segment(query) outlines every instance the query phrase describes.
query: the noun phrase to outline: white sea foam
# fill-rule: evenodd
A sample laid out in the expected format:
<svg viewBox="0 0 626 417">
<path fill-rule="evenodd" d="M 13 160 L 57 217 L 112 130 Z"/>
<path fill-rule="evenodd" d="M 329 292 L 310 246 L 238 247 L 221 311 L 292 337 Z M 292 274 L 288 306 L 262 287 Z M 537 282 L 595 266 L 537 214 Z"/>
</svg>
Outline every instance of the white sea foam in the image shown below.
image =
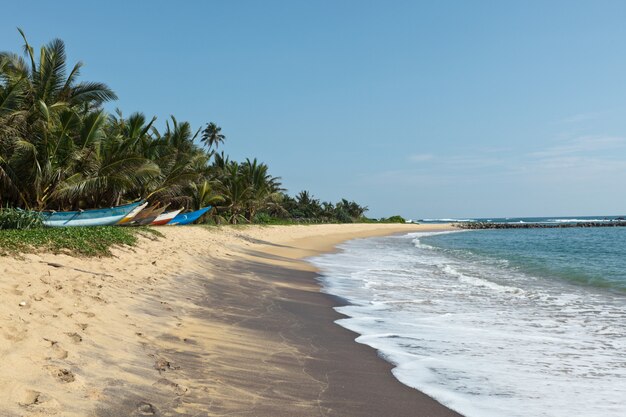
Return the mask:
<svg viewBox="0 0 626 417">
<path fill-rule="evenodd" d="M 592 222 L 610 222 L 615 220 L 603 218 L 604 219 L 586 219 L 566 218 L 558 218 L 554 219 L 548 219 L 547 222 L 566 223 L 571 223 Z"/>
<path fill-rule="evenodd" d="M 472 222 L 476 220 L 472 219 L 465 219 L 445 218 L 441 218 L 439 219 L 421 219 L 421 221 L 426 222 Z"/>
<path fill-rule="evenodd" d="M 476 258 L 462 261 L 419 241 L 420 233 L 409 236 L 358 240 L 344 244 L 340 253 L 326 255 L 310 260 L 322 270 L 325 291 L 343 297 L 353 304 L 336 308 L 348 317 L 337 323 L 360 334 L 357 341 L 375 347 L 382 356 L 395 365 L 394 374 L 399 380 L 432 396 L 448 406 L 470 417 L 533 416 L 625 416 L 626 410 L 626 297 L 590 288 L 543 280 L 517 272 L 499 263 Z"/>
</svg>

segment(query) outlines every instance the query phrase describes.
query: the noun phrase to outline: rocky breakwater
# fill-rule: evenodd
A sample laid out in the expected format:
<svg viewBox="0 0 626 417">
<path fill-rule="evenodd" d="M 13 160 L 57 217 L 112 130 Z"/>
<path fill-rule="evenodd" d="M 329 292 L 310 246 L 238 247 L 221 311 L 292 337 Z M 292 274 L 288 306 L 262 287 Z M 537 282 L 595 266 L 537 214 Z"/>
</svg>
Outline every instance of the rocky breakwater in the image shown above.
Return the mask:
<svg viewBox="0 0 626 417">
<path fill-rule="evenodd" d="M 560 223 L 558 224 L 536 223 L 506 223 L 484 222 L 466 222 L 454 223 L 453 226 L 460 229 L 520 229 L 543 228 L 560 228 L 607 227 L 626 227 L 626 221 L 617 221 L 593 222 Z"/>
</svg>

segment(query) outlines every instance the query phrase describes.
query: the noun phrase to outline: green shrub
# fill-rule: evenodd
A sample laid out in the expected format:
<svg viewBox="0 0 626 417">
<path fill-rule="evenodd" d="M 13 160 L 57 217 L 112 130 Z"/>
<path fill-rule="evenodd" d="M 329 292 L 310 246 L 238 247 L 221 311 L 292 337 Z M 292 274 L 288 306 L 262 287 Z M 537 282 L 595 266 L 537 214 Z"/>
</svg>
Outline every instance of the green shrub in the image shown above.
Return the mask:
<svg viewBox="0 0 626 417">
<path fill-rule="evenodd" d="M 260 212 L 255 215 L 254 219 L 254 223 L 261 224 L 268 224 L 272 223 L 272 217 L 268 214 L 264 212 Z"/>
<path fill-rule="evenodd" d="M 406 223 L 406 221 L 403 217 L 399 215 L 395 215 L 385 219 L 381 219 L 381 222 L 390 223 Z"/>
<path fill-rule="evenodd" d="M 363 216 L 357 220 L 359 221 L 357 222 L 362 223 L 378 223 L 379 221 L 378 219 L 365 217 L 366 216 Z"/>
<path fill-rule="evenodd" d="M 0 209 L 0 229 L 28 229 L 39 228 L 43 226 L 40 213 L 12 208 Z"/>
<path fill-rule="evenodd" d="M 338 209 L 340 210 L 336 210 L 336 218 L 338 222 L 343 223 L 353 223 L 354 221 L 352 217 L 344 210 L 342 209 Z"/>
</svg>

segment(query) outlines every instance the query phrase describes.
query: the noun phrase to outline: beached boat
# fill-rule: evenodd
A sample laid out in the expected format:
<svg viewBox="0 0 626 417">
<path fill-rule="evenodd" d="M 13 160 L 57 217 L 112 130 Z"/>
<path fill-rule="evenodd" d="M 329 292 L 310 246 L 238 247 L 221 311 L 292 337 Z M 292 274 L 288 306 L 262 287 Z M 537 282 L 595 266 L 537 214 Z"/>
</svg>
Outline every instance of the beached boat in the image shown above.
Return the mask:
<svg viewBox="0 0 626 417">
<path fill-rule="evenodd" d="M 176 210 L 161 214 L 157 217 L 154 220 L 150 225 L 155 226 L 164 225 L 168 223 L 176 217 L 182 210 L 183 209 L 178 209 L 180 210 Z"/>
<path fill-rule="evenodd" d="M 63 227 L 86 226 L 101 226 L 114 225 L 143 203 L 142 201 L 110 208 L 61 212 L 47 211 L 41 212 L 43 224 L 50 227 Z"/>
<path fill-rule="evenodd" d="M 145 209 L 135 217 L 132 221 L 124 224 L 130 226 L 142 226 L 151 224 L 154 220 L 166 210 L 167 206 L 159 208 L 153 207 L 149 207 Z"/>
<path fill-rule="evenodd" d="M 130 213 L 120 220 L 117 224 L 119 225 L 124 224 L 134 219 L 143 209 L 147 207 L 148 203 L 149 202 L 146 202 L 134 208 Z"/>
<path fill-rule="evenodd" d="M 167 224 L 169 225 L 185 225 L 193 223 L 209 210 L 211 209 L 211 206 L 208 206 L 192 212 L 178 214 L 172 221 Z"/>
</svg>

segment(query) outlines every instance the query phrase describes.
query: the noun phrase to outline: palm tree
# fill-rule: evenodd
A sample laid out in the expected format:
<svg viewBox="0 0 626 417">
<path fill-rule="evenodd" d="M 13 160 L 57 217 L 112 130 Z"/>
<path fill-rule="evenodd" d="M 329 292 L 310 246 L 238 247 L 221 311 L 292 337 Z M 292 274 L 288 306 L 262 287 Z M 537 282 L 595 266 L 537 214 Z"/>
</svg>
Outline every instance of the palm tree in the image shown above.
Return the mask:
<svg viewBox="0 0 626 417">
<path fill-rule="evenodd" d="M 360 219 L 363 215 L 368 209 L 366 206 L 361 206 L 357 203 L 353 201 L 350 201 L 347 206 L 347 210 L 348 214 L 356 220 Z"/>
<path fill-rule="evenodd" d="M 188 193 L 192 198 L 190 209 L 194 210 L 198 210 L 204 207 L 211 206 L 224 202 L 224 197 L 218 192 L 216 190 L 215 184 L 212 184 L 211 181 L 205 179 L 198 183 L 190 183 L 189 188 L 190 188 Z"/>
<path fill-rule="evenodd" d="M 67 173 L 67 177 L 60 182 L 50 197 L 57 202 L 67 202 L 73 206 L 77 206 L 81 202 L 89 207 L 110 206 L 119 204 L 124 196 L 137 195 L 157 179 L 161 173 L 159 166 L 142 155 L 138 146 L 134 142 L 132 137 L 127 137 L 141 122 L 141 118 L 134 114 L 129 121 L 128 125 L 132 130 L 115 134 L 116 130 L 110 126 L 107 133 L 105 122 L 100 117 L 95 119 L 102 125 L 88 130 L 100 139 L 87 144 L 82 149 L 75 149 L 69 160 L 65 162 L 64 169 Z"/>
<path fill-rule="evenodd" d="M 92 141 L 97 141 L 102 115 L 98 108 L 104 103 L 117 97 L 104 83 L 77 82 L 82 63 L 75 64 L 68 75 L 64 42 L 57 39 L 40 48 L 39 61 L 35 60 L 34 49 L 28 42 L 22 30 L 18 29 L 25 43 L 24 48 L 28 62 L 15 54 L 7 52 L 0 53 L 1 116 L 2 125 L 0 137 L 3 154 L 0 162 L 3 182 L 10 186 L 5 198 L 12 195 L 11 188 L 19 189 L 19 199 L 13 204 L 42 209 L 48 205 L 50 197 L 67 172 L 59 168 L 58 153 L 65 150 L 86 149 Z"/>
<path fill-rule="evenodd" d="M 258 162 L 256 158 L 253 160 L 247 159 L 241 166 L 241 173 L 245 179 L 249 190 L 248 199 L 246 206 L 246 217 L 249 222 L 252 222 L 257 212 L 261 209 L 265 208 L 273 197 L 282 190 L 279 182 L 280 178 L 269 175 L 269 168 L 266 164 Z"/>
<path fill-rule="evenodd" d="M 368 209 L 367 207 L 361 206 L 357 203 L 353 201 L 349 201 L 344 198 L 336 204 L 335 209 L 337 213 L 337 218 L 342 222 L 347 221 L 347 217 L 351 219 L 351 221 L 359 220 Z"/>
<path fill-rule="evenodd" d="M 214 123 L 210 121 L 202 132 L 201 141 L 210 151 L 213 148 L 217 149 L 221 143 L 224 143 L 225 139 L 225 135 L 221 134 L 221 128 Z"/>
<path fill-rule="evenodd" d="M 207 205 L 215 206 L 211 214 L 216 219 L 224 219 L 232 223 L 253 222 L 259 213 L 315 221 L 353 221 L 362 217 L 367 208 L 345 199 L 335 205 L 321 202 L 304 190 L 295 199 L 284 194 L 278 177 L 270 175 L 268 166 L 253 158 L 240 163 L 232 161 L 223 152 L 217 153 L 217 148 L 226 141 L 220 127 L 212 122 L 194 132 L 188 122 L 180 122 L 172 116 L 161 131 L 154 126 L 156 118 L 148 119 L 141 113 L 133 113 L 127 118 L 118 110 L 110 115 L 101 108 L 105 103 L 117 98 L 114 92 L 103 83 L 79 81 L 82 62 L 68 67 L 64 42 L 56 39 L 41 47 L 37 54 L 22 31 L 18 29 L 24 42 L 24 56 L 8 52 L 0 52 L 0 204 L 39 210 L 46 209 L 62 210 L 116 205 L 141 198 L 178 207 L 198 209 Z M 194 142 L 201 133 L 200 145 Z"/>
<path fill-rule="evenodd" d="M 229 163 L 221 173 L 219 177 L 220 187 L 220 191 L 224 197 L 225 203 L 223 212 L 228 222 L 236 224 L 246 220 L 244 215 L 247 203 L 250 193 L 250 188 L 242 172 L 238 163 L 233 161 Z"/>
<path fill-rule="evenodd" d="M 171 203 L 177 206 L 191 206 L 192 197 L 184 193 L 191 183 L 199 181 L 208 174 L 208 164 L 210 155 L 198 148 L 193 142 L 198 133 L 192 133 L 191 125 L 187 122 L 179 123 L 176 118 L 171 116 L 171 125 L 168 121 L 163 135 L 154 129 L 152 142 L 146 148 L 149 156 L 160 168 L 161 174 L 151 186 L 149 194 L 151 200 Z"/>
<path fill-rule="evenodd" d="M 0 187 L 0 206 L 4 205 L 4 200 L 11 202 L 21 201 L 26 206 L 28 201 L 20 188 L 20 179 L 10 162 L 11 156 L 17 145 L 17 140 L 20 136 L 20 129 L 24 126 L 26 114 L 23 110 L 26 90 L 26 79 L 21 68 L 24 64 L 20 57 L 10 53 L 1 53 L 0 58 Z"/>
<path fill-rule="evenodd" d="M 322 203 L 321 204 L 321 211 L 320 216 L 321 220 L 325 222 L 329 222 L 333 220 L 334 219 L 335 207 L 331 202 L 324 202 Z"/>
<path fill-rule="evenodd" d="M 296 196 L 297 206 L 299 211 L 303 217 L 309 219 L 313 219 L 319 217 L 322 210 L 319 200 L 315 199 L 307 190 L 303 190 Z"/>
</svg>

